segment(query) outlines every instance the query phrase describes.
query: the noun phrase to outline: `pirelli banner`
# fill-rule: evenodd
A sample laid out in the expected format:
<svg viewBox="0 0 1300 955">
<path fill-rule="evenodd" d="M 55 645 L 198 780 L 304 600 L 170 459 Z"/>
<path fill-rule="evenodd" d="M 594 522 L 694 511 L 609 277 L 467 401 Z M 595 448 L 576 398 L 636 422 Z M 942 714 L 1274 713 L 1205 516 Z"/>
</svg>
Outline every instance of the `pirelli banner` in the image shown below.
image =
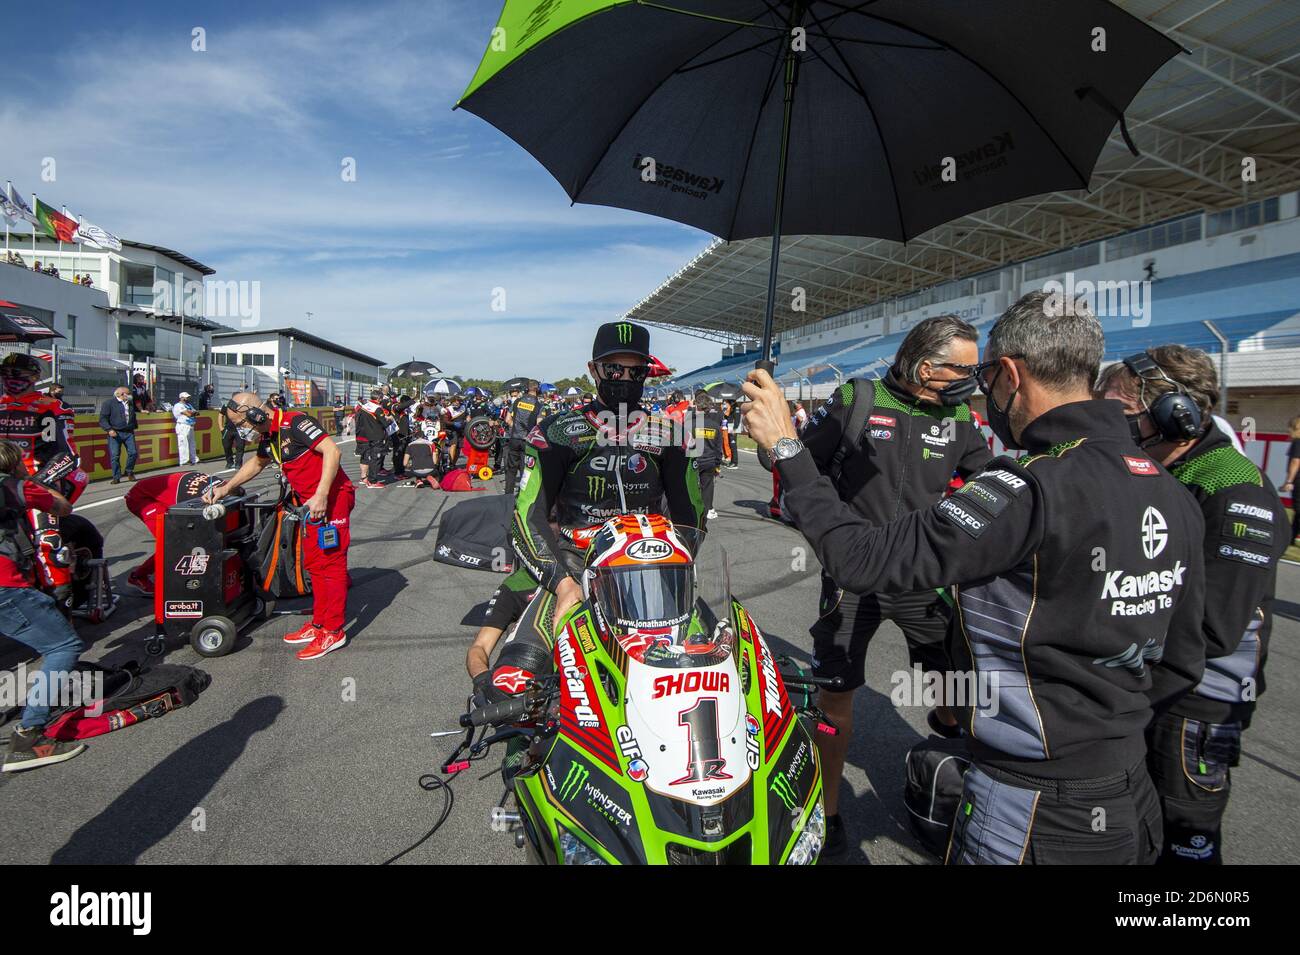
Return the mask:
<svg viewBox="0 0 1300 955">
<path fill-rule="evenodd" d="M 139 473 L 179 466 L 179 450 L 174 419 L 168 412 L 140 413 L 135 434 L 138 456 L 135 471 Z M 111 477 L 112 471 L 109 455 L 107 433 L 100 428 L 98 414 L 80 414 L 75 417 L 74 437 L 82 466 L 92 481 Z M 219 411 L 203 411 L 195 420 L 193 442 L 200 461 L 223 458 Z M 326 433 L 334 434 L 336 430 L 333 409 L 327 406 L 293 409 L 313 415 Z M 125 450 L 119 452 L 125 465 Z"/>
</svg>

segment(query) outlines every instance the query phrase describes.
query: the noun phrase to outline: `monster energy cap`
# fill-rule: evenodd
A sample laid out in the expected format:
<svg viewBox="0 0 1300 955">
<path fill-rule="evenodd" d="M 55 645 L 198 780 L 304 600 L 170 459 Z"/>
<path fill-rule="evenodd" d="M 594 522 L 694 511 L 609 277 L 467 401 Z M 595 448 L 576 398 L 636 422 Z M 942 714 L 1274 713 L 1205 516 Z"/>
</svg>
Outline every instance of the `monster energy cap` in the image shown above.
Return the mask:
<svg viewBox="0 0 1300 955">
<path fill-rule="evenodd" d="M 593 345 L 592 360 L 596 361 L 614 354 L 634 354 L 649 359 L 650 338 L 648 327 L 626 321 L 619 321 L 602 324 L 597 331 Z"/>
</svg>

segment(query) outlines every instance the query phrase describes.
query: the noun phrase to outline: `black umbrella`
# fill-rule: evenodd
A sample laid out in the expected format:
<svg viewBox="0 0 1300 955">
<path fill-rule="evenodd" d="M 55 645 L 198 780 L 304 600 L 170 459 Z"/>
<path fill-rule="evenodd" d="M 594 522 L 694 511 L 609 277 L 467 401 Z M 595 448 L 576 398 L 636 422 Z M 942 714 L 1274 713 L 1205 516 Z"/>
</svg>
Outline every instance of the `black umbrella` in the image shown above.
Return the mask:
<svg viewBox="0 0 1300 955">
<path fill-rule="evenodd" d="M 781 233 L 870 236 L 903 241 L 959 216 L 1026 196 L 1087 187 L 1092 168 L 1118 120 L 1127 141 L 1121 111 L 1180 46 L 1107 0 L 669 0 L 663 2 L 506 0 L 494 38 L 459 105 L 487 120 L 537 158 L 576 202 L 627 208 L 694 225 L 727 240 L 773 236 L 762 356 L 769 359 Z"/>
<path fill-rule="evenodd" d="M 0 343 L 30 343 L 49 338 L 65 338 L 62 334 L 48 327 L 35 318 L 21 311 L 19 307 L 7 301 L 0 301 Z"/>
<path fill-rule="evenodd" d="M 442 374 L 441 369 L 428 362 L 412 360 L 395 366 L 387 376 L 390 381 L 395 378 L 417 379 L 435 374 Z"/>
<path fill-rule="evenodd" d="M 507 392 L 515 390 L 524 391 L 528 389 L 530 379 L 523 377 L 515 377 L 504 383 L 502 390 Z"/>
</svg>

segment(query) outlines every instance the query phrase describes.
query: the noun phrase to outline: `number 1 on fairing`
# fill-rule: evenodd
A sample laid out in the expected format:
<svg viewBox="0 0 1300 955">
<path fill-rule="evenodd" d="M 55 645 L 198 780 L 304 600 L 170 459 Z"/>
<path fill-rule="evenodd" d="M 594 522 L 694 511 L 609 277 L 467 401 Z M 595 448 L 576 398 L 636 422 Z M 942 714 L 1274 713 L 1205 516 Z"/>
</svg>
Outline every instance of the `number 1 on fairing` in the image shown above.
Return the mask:
<svg viewBox="0 0 1300 955">
<path fill-rule="evenodd" d="M 722 757 L 718 721 L 718 700 L 714 697 L 701 697 L 690 709 L 679 712 L 678 725 L 687 727 L 689 757 L 686 776 L 674 781 L 669 785 L 727 779 L 731 779 L 731 775 L 724 772 L 726 760 Z"/>
</svg>

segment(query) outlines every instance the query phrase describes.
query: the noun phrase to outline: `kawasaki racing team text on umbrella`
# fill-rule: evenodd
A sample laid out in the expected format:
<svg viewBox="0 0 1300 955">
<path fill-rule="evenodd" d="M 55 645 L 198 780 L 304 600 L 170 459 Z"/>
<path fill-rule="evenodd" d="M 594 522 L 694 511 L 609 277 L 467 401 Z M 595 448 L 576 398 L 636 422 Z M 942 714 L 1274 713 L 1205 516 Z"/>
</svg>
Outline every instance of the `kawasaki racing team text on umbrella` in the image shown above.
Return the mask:
<svg viewBox="0 0 1300 955">
<path fill-rule="evenodd" d="M 773 235 L 763 352 L 769 358 L 781 233 L 876 237 L 904 241 L 961 215 L 1035 194 L 1087 188 L 1092 168 L 1123 110 L 1156 70 L 1181 50 L 1177 44 L 1106 0 L 551 0 L 506 0 L 491 42 L 459 105 L 488 121 L 537 158 L 574 201 L 632 209 L 696 226 L 727 240 Z M 1105 52 L 1094 51 L 1103 30 Z"/>
</svg>

